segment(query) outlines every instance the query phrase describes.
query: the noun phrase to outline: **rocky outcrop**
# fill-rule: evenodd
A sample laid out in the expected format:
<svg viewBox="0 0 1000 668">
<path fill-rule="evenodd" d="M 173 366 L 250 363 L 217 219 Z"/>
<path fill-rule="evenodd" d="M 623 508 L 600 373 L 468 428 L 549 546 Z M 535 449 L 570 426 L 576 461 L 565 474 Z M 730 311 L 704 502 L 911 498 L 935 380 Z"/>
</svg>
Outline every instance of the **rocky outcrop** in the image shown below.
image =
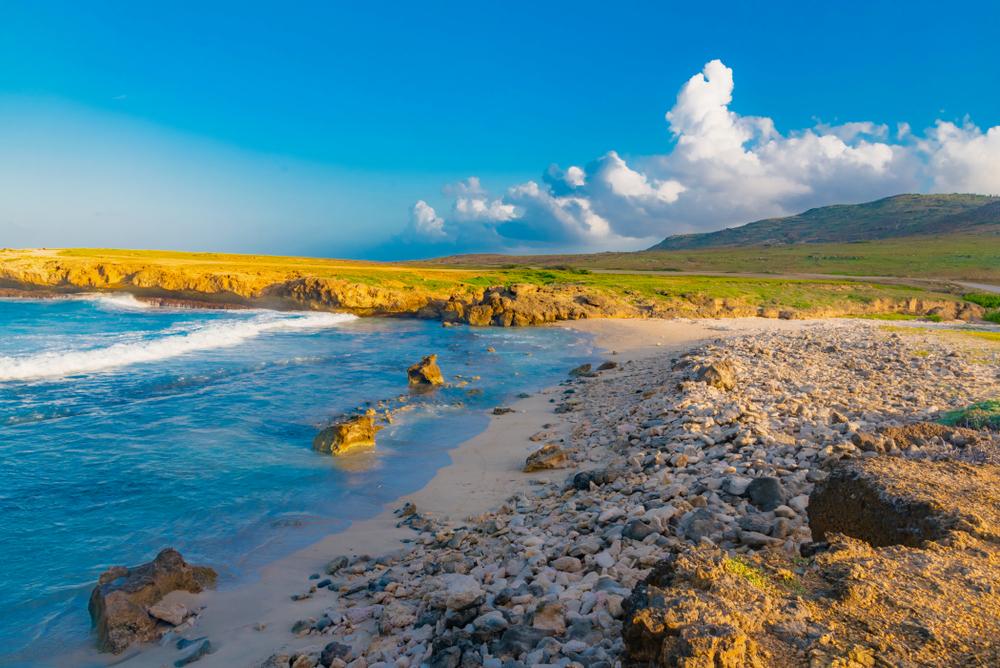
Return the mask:
<svg viewBox="0 0 1000 668">
<path fill-rule="evenodd" d="M 543 286 L 529 284 L 489 287 L 479 300 L 471 302 L 459 299 L 452 299 L 442 306 L 441 318 L 447 322 L 464 322 L 476 326 L 529 326 L 561 321 L 600 317 L 641 317 L 643 313 L 641 309 L 622 300 L 596 290 L 573 285 Z"/>
<path fill-rule="evenodd" d="M 375 446 L 375 437 L 379 428 L 375 423 L 374 416 L 365 415 L 346 417 L 320 431 L 315 437 L 313 443 L 313 448 L 318 451 L 335 455 L 340 455 L 359 448 L 370 448 Z"/>
<path fill-rule="evenodd" d="M 849 462 L 834 469 L 826 479 L 818 484 L 811 495 L 808 510 L 809 520 L 815 539 L 829 538 L 842 533 L 877 547 L 900 545 L 920 548 L 928 541 L 940 541 L 955 531 L 963 531 L 979 538 L 1000 544 L 1000 466 L 978 466 L 956 461 L 911 461 L 896 457 L 878 457 Z"/>
<path fill-rule="evenodd" d="M 153 561 L 132 568 L 121 566 L 113 567 L 101 575 L 90 597 L 89 610 L 93 626 L 96 632 L 98 648 L 104 652 L 121 653 L 133 642 L 150 642 L 159 638 L 169 625 L 183 620 L 183 613 L 174 606 L 159 605 L 161 600 L 171 592 L 180 590 L 195 593 L 214 586 L 217 578 L 216 572 L 209 567 L 188 565 L 177 550 L 167 548 L 160 552 Z"/>
<path fill-rule="evenodd" d="M 409 367 L 407 371 L 409 384 L 419 386 L 438 386 L 444 384 L 444 379 L 441 371 L 437 363 L 437 355 L 433 354 L 424 357 L 417 363 Z"/>
<path fill-rule="evenodd" d="M 831 544 L 811 560 L 792 558 L 775 550 L 735 557 L 708 545 L 674 555 L 659 564 L 626 600 L 623 634 L 630 666 L 759 666 L 992 665 L 1000 656 L 994 640 L 1000 633 L 1000 590 L 984 583 L 996 580 L 1000 551 L 1000 467 L 948 461 L 913 461 L 898 457 L 877 457 L 841 462 L 813 492 L 807 505 L 814 536 L 827 538 Z"/>
<path fill-rule="evenodd" d="M 729 298 L 663 289 L 650 294 L 609 284 L 595 285 L 573 283 L 571 276 L 550 284 L 502 284 L 483 288 L 468 279 L 429 281 L 395 280 L 396 268 L 361 264 L 356 275 L 353 264 L 290 258 L 249 258 L 241 256 L 149 254 L 138 251 L 110 251 L 92 256 L 72 251 L 38 250 L 0 251 L 0 289 L 31 291 L 36 295 L 101 290 L 127 291 L 140 298 L 201 307 L 241 306 L 346 311 L 361 315 L 402 315 L 440 319 L 447 324 L 465 323 L 477 326 L 524 326 L 587 318 L 688 317 L 716 318 L 757 316 L 779 318 L 826 317 L 888 313 L 937 316 L 943 319 L 980 319 L 985 311 L 980 306 L 956 299 L 879 296 L 886 292 L 877 286 L 857 284 L 857 288 L 837 283 L 812 287 L 818 291 L 816 305 L 762 303 L 751 295 Z"/>
</svg>

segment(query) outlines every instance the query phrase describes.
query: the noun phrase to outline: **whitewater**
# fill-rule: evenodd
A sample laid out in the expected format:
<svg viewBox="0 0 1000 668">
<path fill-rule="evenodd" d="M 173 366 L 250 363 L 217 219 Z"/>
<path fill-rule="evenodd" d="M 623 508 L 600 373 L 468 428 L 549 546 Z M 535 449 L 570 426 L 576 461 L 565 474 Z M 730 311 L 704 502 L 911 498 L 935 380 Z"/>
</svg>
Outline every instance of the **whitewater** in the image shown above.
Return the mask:
<svg viewBox="0 0 1000 668">
<path fill-rule="evenodd" d="M 268 313 L 255 316 L 252 320 L 185 326 L 167 330 L 154 339 L 122 342 L 107 346 L 83 350 L 55 350 L 22 357 L 12 356 L 0 357 L 0 381 L 22 381 L 49 378 L 64 378 L 68 376 L 105 371 L 135 364 L 155 362 L 199 351 L 240 345 L 264 333 L 329 328 L 357 319 L 354 315 L 338 313 L 315 313 L 294 315 Z M 123 303 L 131 306 L 130 301 L 117 298 L 112 303 Z M 143 303 L 133 299 L 135 304 Z"/>
</svg>

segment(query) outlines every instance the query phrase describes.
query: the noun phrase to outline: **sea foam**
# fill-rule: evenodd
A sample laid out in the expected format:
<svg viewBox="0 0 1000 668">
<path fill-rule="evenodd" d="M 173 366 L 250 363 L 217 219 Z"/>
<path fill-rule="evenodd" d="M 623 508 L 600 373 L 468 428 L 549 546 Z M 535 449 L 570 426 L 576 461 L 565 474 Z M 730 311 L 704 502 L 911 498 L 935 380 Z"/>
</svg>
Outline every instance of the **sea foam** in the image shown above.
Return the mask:
<svg viewBox="0 0 1000 668">
<path fill-rule="evenodd" d="M 294 331 L 335 327 L 355 319 L 354 315 L 339 313 L 321 313 L 293 314 L 265 313 L 248 320 L 234 320 L 171 330 L 157 338 L 117 343 L 104 347 L 82 350 L 50 351 L 28 356 L 0 357 L 0 382 L 63 378 L 69 376 L 103 372 L 135 364 L 155 362 L 194 352 L 236 346 L 267 332 Z"/>
</svg>

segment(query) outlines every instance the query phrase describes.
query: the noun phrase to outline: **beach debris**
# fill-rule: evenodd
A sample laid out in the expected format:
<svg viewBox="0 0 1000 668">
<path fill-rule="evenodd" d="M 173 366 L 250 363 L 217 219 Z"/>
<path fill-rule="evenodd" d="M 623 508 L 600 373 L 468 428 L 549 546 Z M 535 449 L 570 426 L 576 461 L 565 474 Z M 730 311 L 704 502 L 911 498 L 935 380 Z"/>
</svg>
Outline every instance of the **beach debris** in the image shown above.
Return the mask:
<svg viewBox="0 0 1000 668">
<path fill-rule="evenodd" d="M 166 548 L 159 553 L 153 561 L 134 567 L 116 566 L 102 573 L 90 596 L 89 610 L 93 626 L 97 635 L 97 646 L 100 651 L 118 654 L 124 651 L 135 641 L 150 642 L 158 639 L 167 628 L 158 622 L 163 618 L 152 615 L 149 609 L 153 608 L 167 616 L 172 616 L 167 607 L 158 605 L 167 594 L 174 591 L 200 592 L 215 585 L 217 573 L 209 567 L 189 565 L 174 548 Z"/>
<path fill-rule="evenodd" d="M 431 354 L 422 358 L 421 361 L 409 367 L 407 371 L 409 384 L 419 386 L 436 386 L 444 384 L 444 379 L 441 371 L 437 363 L 437 354 Z"/>
<path fill-rule="evenodd" d="M 380 427 L 376 425 L 373 415 L 366 414 L 344 418 L 322 430 L 314 437 L 313 448 L 318 451 L 335 455 L 341 455 L 357 448 L 374 447 L 376 434 Z"/>
<path fill-rule="evenodd" d="M 549 443 L 528 455 L 523 470 L 525 472 L 534 472 L 542 470 L 561 468 L 565 467 L 568 462 L 568 457 L 566 452 L 558 445 L 553 443 Z"/>
</svg>

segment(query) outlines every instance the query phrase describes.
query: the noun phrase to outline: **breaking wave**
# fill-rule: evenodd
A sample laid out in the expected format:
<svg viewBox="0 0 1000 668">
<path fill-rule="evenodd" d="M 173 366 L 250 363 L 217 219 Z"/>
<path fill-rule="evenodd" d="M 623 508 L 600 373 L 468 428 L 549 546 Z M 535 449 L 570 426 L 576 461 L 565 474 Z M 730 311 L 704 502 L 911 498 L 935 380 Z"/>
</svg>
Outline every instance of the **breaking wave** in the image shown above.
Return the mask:
<svg viewBox="0 0 1000 668">
<path fill-rule="evenodd" d="M 134 364 L 155 362 L 194 352 L 236 346 L 267 332 L 294 331 L 335 327 L 355 319 L 354 315 L 337 313 L 282 314 L 266 313 L 247 320 L 233 320 L 175 330 L 157 338 L 138 341 L 122 342 L 103 347 L 84 350 L 51 351 L 28 356 L 12 357 L 0 357 L 0 381 L 20 381 L 61 378 L 74 375 L 103 372 Z"/>
</svg>

